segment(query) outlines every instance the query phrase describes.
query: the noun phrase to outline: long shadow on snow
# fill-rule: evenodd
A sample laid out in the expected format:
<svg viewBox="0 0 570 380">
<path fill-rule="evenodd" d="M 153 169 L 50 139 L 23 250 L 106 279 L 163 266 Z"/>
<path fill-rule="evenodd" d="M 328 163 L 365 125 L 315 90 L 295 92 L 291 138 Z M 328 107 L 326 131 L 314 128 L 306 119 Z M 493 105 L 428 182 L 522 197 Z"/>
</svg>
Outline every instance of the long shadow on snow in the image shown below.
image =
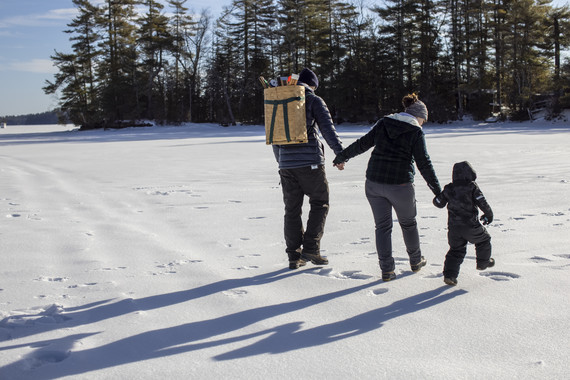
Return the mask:
<svg viewBox="0 0 570 380">
<path fill-rule="evenodd" d="M 57 317 L 63 322 L 59 323 L 33 325 L 29 324 L 25 327 L 13 327 L 18 330 L 15 339 L 59 329 L 67 329 L 95 323 L 139 311 L 147 311 L 162 308 L 233 289 L 266 284 L 303 273 L 303 271 L 291 271 L 287 269 L 281 269 L 276 271 L 250 277 L 237 279 L 228 279 L 194 288 L 170 293 L 157 295 L 136 299 L 129 298 L 116 301 L 112 299 L 92 303 L 72 308 L 65 308 L 65 312 Z M 7 317 L 0 321 L 0 328 L 10 329 L 14 321 L 35 318 L 40 319 L 45 316 L 41 314 L 31 315 L 17 315 Z M 1 347 L 0 351 L 6 350 L 13 347 Z M 16 322 L 16 326 L 21 325 Z"/>
<path fill-rule="evenodd" d="M 286 303 L 266 306 L 239 312 L 209 320 L 200 321 L 146 332 L 98 347 L 73 353 L 77 361 L 82 363 L 81 368 L 67 368 L 64 362 L 60 368 L 51 368 L 55 373 L 50 376 L 47 372 L 39 370 L 34 375 L 37 380 L 51 379 L 55 376 L 70 376 L 141 361 L 176 355 L 247 340 L 257 337 L 269 336 L 246 347 L 217 356 L 215 360 L 230 360 L 267 353 L 281 353 L 309 347 L 322 345 L 366 333 L 379 328 L 388 320 L 428 308 L 466 293 L 464 289 L 442 294 L 448 287 L 443 287 L 404 299 L 387 306 L 361 314 L 345 320 L 301 331 L 302 322 L 292 322 L 273 328 L 249 334 L 200 343 L 192 343 L 237 331 L 264 320 L 300 310 L 341 297 L 346 296 L 381 283 L 380 280 L 346 289 Z M 22 366 L 17 361 L 13 366 Z"/>
<path fill-rule="evenodd" d="M 290 323 L 260 332 L 256 335 L 270 335 L 265 338 L 245 347 L 216 356 L 215 360 L 228 360 L 264 354 L 277 354 L 305 348 L 323 345 L 370 332 L 381 327 L 387 321 L 409 314 L 423 310 L 467 293 L 465 290 L 456 290 L 445 294 L 441 294 L 450 287 L 442 286 L 442 287 L 397 301 L 388 306 L 380 308 L 340 321 L 301 331 L 301 323 Z M 251 338 L 251 335 L 233 338 L 237 341 Z M 221 342 L 209 342 L 212 345 L 225 344 Z"/>
<path fill-rule="evenodd" d="M 73 366 L 67 367 L 64 362 L 55 367 L 37 369 L 33 374 L 35 380 L 51 379 L 56 377 L 71 376 L 107 368 L 194 351 L 213 346 L 221 345 L 234 341 L 239 341 L 256 336 L 266 335 L 268 331 L 218 341 L 211 343 L 191 344 L 191 343 L 211 338 L 236 331 L 261 321 L 327 302 L 333 299 L 345 296 L 380 284 L 381 279 L 354 287 L 291 302 L 260 307 L 235 313 L 212 319 L 189 323 L 177 326 L 149 331 L 97 347 L 71 353 L 76 361 L 82 364 L 79 368 Z M 56 340 L 28 343 L 32 347 L 42 347 L 21 360 L 4 367 L 0 368 L 0 372 L 4 371 L 11 372 L 25 365 L 24 361 L 42 354 L 40 350 L 49 350 L 51 345 L 57 345 L 69 340 L 70 336 Z M 212 291 L 200 292 L 201 296 L 213 293 Z M 216 292 L 223 289 L 216 287 Z M 293 273 L 303 273 L 297 271 Z"/>
</svg>

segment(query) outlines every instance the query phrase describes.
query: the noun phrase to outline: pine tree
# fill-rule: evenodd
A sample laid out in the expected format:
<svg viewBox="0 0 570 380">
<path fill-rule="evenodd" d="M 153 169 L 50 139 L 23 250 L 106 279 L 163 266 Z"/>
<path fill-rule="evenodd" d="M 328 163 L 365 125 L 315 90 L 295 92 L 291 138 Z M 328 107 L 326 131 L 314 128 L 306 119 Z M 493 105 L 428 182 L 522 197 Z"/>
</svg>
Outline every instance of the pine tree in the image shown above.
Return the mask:
<svg viewBox="0 0 570 380">
<path fill-rule="evenodd" d="M 45 94 L 54 94 L 58 91 L 62 91 L 58 102 L 61 110 L 70 121 L 78 125 L 87 126 L 99 125 L 102 119 L 99 86 L 95 74 L 99 61 L 100 54 L 97 45 L 102 38 L 98 31 L 97 23 L 101 15 L 100 9 L 92 4 L 87 0 L 72 0 L 78 11 L 78 15 L 68 25 L 69 29 L 64 32 L 71 34 L 70 40 L 74 42 L 72 45 L 73 53 L 67 54 L 55 51 L 55 55 L 51 57 L 59 71 L 55 76 L 55 82 L 46 81 Z"/>
<path fill-rule="evenodd" d="M 170 21 L 171 34 L 173 38 L 173 45 L 172 52 L 174 60 L 174 69 L 171 74 L 172 78 L 172 90 L 170 95 L 172 111 L 172 120 L 177 121 L 186 120 L 193 121 L 197 120 L 193 110 L 196 106 L 195 101 L 200 93 L 200 74 L 199 70 L 203 56 L 203 52 L 206 48 L 208 32 L 210 28 L 210 17 L 206 11 L 202 12 L 198 21 L 194 21 L 194 17 L 188 13 L 188 9 L 184 5 L 187 1 L 170 0 L 169 4 L 175 9 Z"/>
<path fill-rule="evenodd" d="M 260 122 L 263 108 L 262 95 L 259 89 L 259 83 L 256 78 L 262 73 L 266 72 L 270 66 L 270 61 L 266 47 L 272 43 L 269 38 L 272 34 L 271 25 L 274 21 L 275 11 L 272 0 L 233 0 L 232 8 L 227 17 L 219 20 L 227 34 L 222 37 L 235 53 L 236 60 L 232 60 L 233 65 L 233 75 L 229 75 L 223 83 L 225 87 L 224 92 L 228 93 L 226 97 L 230 99 L 235 97 L 237 101 L 237 109 L 240 119 L 245 122 Z"/>
<path fill-rule="evenodd" d="M 510 32 L 507 36 L 507 40 L 509 49 L 505 52 L 508 58 L 507 71 L 511 77 L 504 83 L 508 90 L 509 102 L 513 113 L 518 118 L 528 118 L 528 113 L 527 109 L 533 106 L 534 94 L 543 93 L 551 86 L 551 78 L 548 72 L 548 65 L 547 54 L 543 51 L 546 36 L 545 23 L 546 13 L 548 9 L 546 5 L 549 1 L 518 0 L 512 3 L 507 16 L 507 22 L 511 27 Z"/>
<path fill-rule="evenodd" d="M 492 38 L 494 49 L 493 53 L 494 67 L 494 87 L 495 93 L 494 98 L 494 109 L 503 115 L 503 107 L 505 103 L 503 88 L 503 80 L 505 73 L 505 58 L 504 56 L 506 48 L 505 43 L 505 37 L 508 32 L 508 26 L 506 21 L 508 8 L 512 0 L 492 0 L 492 13 L 490 25 L 492 29 Z"/>
<path fill-rule="evenodd" d="M 554 61 L 554 76 L 553 74 L 555 96 L 554 103 L 554 109 L 555 113 L 560 112 L 560 103 L 559 98 L 561 97 L 563 88 L 563 83 L 561 74 L 562 70 L 561 59 L 561 49 L 570 47 L 570 9 L 568 5 L 563 7 L 557 7 L 550 10 L 547 15 L 547 28 L 548 26 L 547 42 L 553 49 Z"/>
<path fill-rule="evenodd" d="M 282 70 L 286 72 L 298 73 L 307 63 L 304 57 L 304 40 L 306 23 L 304 15 L 305 9 L 305 0 L 278 0 L 277 6 L 276 19 L 279 24 L 275 31 L 275 35 L 277 39 L 272 41 L 272 49 L 273 57 L 271 67 L 269 71 L 273 75 L 278 75 L 277 71 Z"/>
<path fill-rule="evenodd" d="M 104 39 L 100 45 L 102 49 L 102 61 L 97 74 L 102 86 L 101 96 L 105 115 L 105 125 L 114 126 L 126 120 L 136 120 L 144 114 L 143 105 L 139 104 L 140 84 L 137 77 L 137 73 L 136 26 L 135 22 L 136 16 L 134 8 L 137 0 L 105 0 L 103 6 L 104 14 L 99 23 L 104 31 Z"/>
<path fill-rule="evenodd" d="M 236 123 L 232 104 L 234 103 L 231 96 L 233 92 L 231 86 L 238 82 L 237 76 L 239 69 L 239 50 L 230 35 L 230 30 L 227 19 L 231 17 L 232 8 L 225 8 L 224 14 L 216 20 L 212 56 L 208 65 L 206 97 L 208 105 L 208 119 L 212 121 L 217 121 L 224 125 L 235 125 Z"/>
<path fill-rule="evenodd" d="M 364 3 L 361 1 L 359 9 L 354 8 L 354 16 L 344 20 L 345 33 L 343 42 L 344 56 L 339 58 L 341 62 L 340 72 L 335 73 L 335 81 L 328 86 L 332 91 L 327 96 L 327 100 L 334 112 L 335 122 L 350 121 L 354 122 L 365 120 L 372 121 L 380 115 L 379 104 L 385 104 L 385 79 L 387 71 L 384 64 L 386 58 L 382 48 L 376 43 L 373 20 L 369 14 L 364 8 Z"/>
<path fill-rule="evenodd" d="M 138 36 L 137 43 L 140 47 L 141 55 L 140 74 L 136 81 L 146 82 L 145 89 L 146 96 L 145 113 L 146 118 L 160 121 L 164 121 L 167 114 L 165 101 L 166 99 L 164 86 L 161 83 L 159 76 L 164 70 L 168 63 L 166 60 L 166 53 L 173 50 L 173 40 L 168 28 L 168 19 L 162 12 L 164 6 L 155 0 L 143 0 L 142 4 L 146 6 L 146 12 L 138 21 Z M 156 97 L 157 103 L 153 102 Z"/>
<path fill-rule="evenodd" d="M 415 2 L 408 0 L 387 0 L 384 8 L 380 7 L 373 8 L 373 11 L 377 13 L 381 21 L 378 32 L 378 36 L 382 43 L 383 47 L 390 58 L 389 66 L 386 68 L 388 72 L 393 73 L 394 77 L 390 80 L 393 84 L 392 91 L 399 94 L 414 87 L 413 63 L 415 58 L 413 52 L 414 48 L 417 44 L 415 21 Z"/>
</svg>

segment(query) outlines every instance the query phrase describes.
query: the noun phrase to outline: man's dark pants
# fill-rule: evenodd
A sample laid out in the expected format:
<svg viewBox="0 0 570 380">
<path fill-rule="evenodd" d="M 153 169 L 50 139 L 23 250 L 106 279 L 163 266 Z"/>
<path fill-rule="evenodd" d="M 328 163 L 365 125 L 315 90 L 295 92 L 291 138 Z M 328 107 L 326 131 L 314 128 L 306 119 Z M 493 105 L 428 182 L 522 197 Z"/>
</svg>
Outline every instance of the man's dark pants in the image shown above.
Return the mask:
<svg viewBox="0 0 570 380">
<path fill-rule="evenodd" d="M 289 169 L 283 169 L 279 170 L 285 207 L 284 226 L 284 233 L 287 251 L 290 260 L 298 260 L 301 251 L 312 254 L 320 254 L 320 241 L 323 235 L 326 218 L 329 208 L 329 190 L 328 183 L 323 165 Z M 303 229 L 302 210 L 304 196 L 308 196 L 310 207 L 306 230 Z"/>
</svg>

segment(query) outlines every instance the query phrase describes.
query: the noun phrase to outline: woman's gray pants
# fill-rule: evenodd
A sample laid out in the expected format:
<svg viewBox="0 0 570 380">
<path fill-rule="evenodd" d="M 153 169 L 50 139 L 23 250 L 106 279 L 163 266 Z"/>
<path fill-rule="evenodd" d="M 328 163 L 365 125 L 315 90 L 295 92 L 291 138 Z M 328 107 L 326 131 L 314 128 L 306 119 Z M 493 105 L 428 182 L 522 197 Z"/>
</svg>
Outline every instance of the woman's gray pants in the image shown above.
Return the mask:
<svg viewBox="0 0 570 380">
<path fill-rule="evenodd" d="M 387 272 L 394 271 L 395 267 L 394 260 L 392 254 L 392 243 L 391 236 L 393 224 L 392 213 L 393 208 L 395 211 L 402 230 L 404 241 L 411 265 L 415 265 L 421 261 L 421 254 L 419 236 L 416 219 L 417 212 L 416 207 L 415 191 L 413 183 L 409 183 L 398 185 L 376 183 L 366 179 L 365 189 L 367 198 L 371 206 L 375 222 L 375 227 L 376 247 L 382 272 Z"/>
</svg>

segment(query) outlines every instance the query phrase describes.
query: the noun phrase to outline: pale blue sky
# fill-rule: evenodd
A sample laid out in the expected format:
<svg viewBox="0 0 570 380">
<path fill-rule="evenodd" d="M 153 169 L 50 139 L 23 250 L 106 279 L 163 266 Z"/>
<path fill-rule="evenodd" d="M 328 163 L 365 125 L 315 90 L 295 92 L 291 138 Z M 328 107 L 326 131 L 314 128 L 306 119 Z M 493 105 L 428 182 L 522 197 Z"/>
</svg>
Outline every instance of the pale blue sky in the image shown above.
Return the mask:
<svg viewBox="0 0 570 380">
<path fill-rule="evenodd" d="M 45 112 L 57 106 L 57 100 L 43 93 L 42 88 L 45 84 L 45 80 L 52 80 L 55 70 L 52 65 L 50 58 L 54 51 L 67 52 L 71 51 L 69 36 L 63 32 L 74 15 L 75 9 L 71 0 L 0 0 L 0 116 Z M 208 8 L 216 18 L 223 6 L 231 4 L 231 0 L 188 0 L 186 6 L 197 12 Z M 561 5 L 568 4 L 570 0 L 553 0 L 553 5 Z M 383 0 L 369 0 L 369 3 L 380 2 Z"/>
<path fill-rule="evenodd" d="M 66 53 L 71 52 L 70 35 L 63 32 L 75 14 L 75 8 L 71 0 L 0 0 L 0 116 L 16 115 L 45 112 L 57 107 L 57 100 L 51 96 L 45 95 L 42 89 L 46 80 L 53 80 L 53 75 L 56 71 L 50 59 L 55 50 Z M 216 18 L 221 11 L 222 6 L 231 4 L 231 0 L 188 0 L 185 6 L 197 12 L 207 8 Z"/>
</svg>

